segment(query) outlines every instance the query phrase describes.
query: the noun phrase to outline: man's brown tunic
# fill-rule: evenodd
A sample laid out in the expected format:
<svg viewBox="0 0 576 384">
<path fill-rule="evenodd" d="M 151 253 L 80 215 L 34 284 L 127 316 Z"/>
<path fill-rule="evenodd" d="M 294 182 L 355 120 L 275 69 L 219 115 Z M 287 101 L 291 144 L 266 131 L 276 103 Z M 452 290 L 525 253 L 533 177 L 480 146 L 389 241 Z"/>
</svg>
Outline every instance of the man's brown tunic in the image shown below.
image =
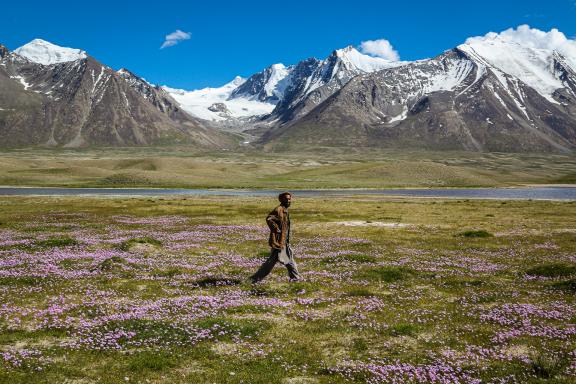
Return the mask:
<svg viewBox="0 0 576 384">
<path fill-rule="evenodd" d="M 267 224 L 270 229 L 269 244 L 271 248 L 276 249 L 281 249 L 286 246 L 287 238 L 289 234 L 290 225 L 288 212 L 286 208 L 281 205 L 279 205 L 270 212 L 266 219 Z"/>
</svg>

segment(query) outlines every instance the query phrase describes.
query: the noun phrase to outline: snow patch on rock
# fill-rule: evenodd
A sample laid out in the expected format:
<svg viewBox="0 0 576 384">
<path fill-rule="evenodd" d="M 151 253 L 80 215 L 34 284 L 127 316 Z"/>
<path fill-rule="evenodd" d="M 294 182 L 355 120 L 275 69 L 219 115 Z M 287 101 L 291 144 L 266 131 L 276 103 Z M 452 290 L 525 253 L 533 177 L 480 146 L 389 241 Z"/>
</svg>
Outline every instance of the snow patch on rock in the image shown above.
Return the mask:
<svg viewBox="0 0 576 384">
<path fill-rule="evenodd" d="M 221 87 L 215 88 L 206 88 L 198 90 L 190 91 L 163 86 L 162 88 L 170 94 L 180 105 L 185 111 L 199 118 L 212 121 L 219 121 L 226 120 L 227 116 L 214 109 L 213 104 L 223 104 L 229 112 L 230 116 L 236 118 L 267 114 L 271 112 L 275 106 L 274 104 L 241 97 L 229 99 L 232 92 L 239 86 L 245 82 L 245 79 L 237 76 L 234 80 Z"/>
</svg>

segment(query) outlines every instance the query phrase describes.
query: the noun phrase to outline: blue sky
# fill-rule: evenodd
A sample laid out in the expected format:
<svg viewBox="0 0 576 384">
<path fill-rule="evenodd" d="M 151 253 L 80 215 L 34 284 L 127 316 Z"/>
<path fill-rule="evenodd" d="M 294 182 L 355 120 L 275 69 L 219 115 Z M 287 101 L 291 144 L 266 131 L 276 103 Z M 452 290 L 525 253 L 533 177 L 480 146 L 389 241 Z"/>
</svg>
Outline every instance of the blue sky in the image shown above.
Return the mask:
<svg viewBox="0 0 576 384">
<path fill-rule="evenodd" d="M 372 1 L 354 0 L 345 2 L 333 1 L 249 1 L 180 1 L 130 2 L 100 0 L 87 2 L 74 1 L 44 2 L 29 1 L 5 2 L 2 6 L 2 20 L 0 24 L 0 42 L 12 50 L 35 38 L 41 38 L 58 45 L 83 49 L 100 61 L 116 69 L 125 67 L 153 83 L 188 89 L 222 85 L 237 75 L 248 76 L 273 63 L 292 64 L 308 57 L 325 58 L 332 50 L 350 45 L 357 46 L 366 40 L 387 39 L 404 61 L 434 56 L 465 41 L 467 37 L 483 35 L 491 31 L 497 32 L 523 24 L 546 31 L 556 27 L 569 38 L 576 39 L 576 0 L 476 1 Z M 177 40 L 177 44 L 160 49 L 167 35 L 178 30 L 191 34 L 189 40 Z"/>
</svg>

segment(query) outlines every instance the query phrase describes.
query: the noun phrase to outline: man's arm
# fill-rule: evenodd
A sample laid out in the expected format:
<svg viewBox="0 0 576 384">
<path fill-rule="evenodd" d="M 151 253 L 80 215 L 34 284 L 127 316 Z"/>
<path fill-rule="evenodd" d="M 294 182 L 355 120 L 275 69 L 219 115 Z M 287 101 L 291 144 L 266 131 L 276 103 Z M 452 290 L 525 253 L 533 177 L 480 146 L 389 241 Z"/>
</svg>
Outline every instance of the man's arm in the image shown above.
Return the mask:
<svg viewBox="0 0 576 384">
<path fill-rule="evenodd" d="M 267 224 L 272 232 L 279 233 L 281 232 L 280 223 L 281 221 L 278 212 L 278 208 L 275 208 L 274 210 L 270 212 L 266 219 Z"/>
</svg>

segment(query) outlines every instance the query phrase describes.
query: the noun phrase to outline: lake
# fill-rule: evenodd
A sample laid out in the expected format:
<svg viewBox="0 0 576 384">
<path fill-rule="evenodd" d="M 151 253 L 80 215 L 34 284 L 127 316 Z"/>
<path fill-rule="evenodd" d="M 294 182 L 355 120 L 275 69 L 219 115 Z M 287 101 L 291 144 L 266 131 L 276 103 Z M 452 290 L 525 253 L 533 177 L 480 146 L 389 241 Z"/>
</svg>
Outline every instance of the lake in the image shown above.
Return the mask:
<svg viewBox="0 0 576 384">
<path fill-rule="evenodd" d="M 294 195 L 305 197 L 369 195 L 377 195 L 430 198 L 454 198 L 489 199 L 576 200 L 576 187 L 521 187 L 519 188 L 441 188 L 419 189 L 342 189 L 320 190 L 293 190 Z M 232 196 L 274 196 L 283 190 L 255 189 L 174 189 L 150 188 L 61 188 L 39 187 L 0 187 L 0 195 L 11 196 L 29 196 L 33 195 L 52 196 L 148 196 L 175 195 L 209 195 Z"/>
</svg>

